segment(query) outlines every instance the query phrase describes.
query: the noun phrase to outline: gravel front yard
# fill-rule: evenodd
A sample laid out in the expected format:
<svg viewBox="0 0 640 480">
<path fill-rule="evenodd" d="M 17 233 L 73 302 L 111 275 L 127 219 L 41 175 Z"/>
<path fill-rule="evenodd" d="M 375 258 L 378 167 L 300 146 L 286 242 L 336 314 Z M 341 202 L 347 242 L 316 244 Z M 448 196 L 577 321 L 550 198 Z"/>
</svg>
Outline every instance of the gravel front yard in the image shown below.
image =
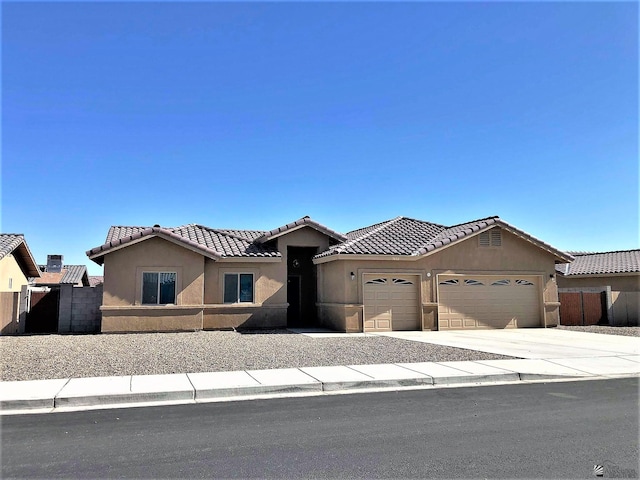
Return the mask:
<svg viewBox="0 0 640 480">
<path fill-rule="evenodd" d="M 112 334 L 94 335 L 45 335 L 0 337 L 1 359 L 0 379 L 15 380 L 143 374 L 158 374 L 316 366 L 410 362 L 478 360 L 507 358 L 511 357 L 385 337 L 369 336 L 326 338 L 312 338 L 282 330 L 256 333 L 239 333 L 231 331 L 205 331 L 181 333 Z"/>
<path fill-rule="evenodd" d="M 238 333 L 231 331 L 205 331 L 182 333 L 5 336 L 0 338 L 1 365 L 0 380 L 15 380 L 143 374 L 158 374 L 316 366 L 410 362 L 479 360 L 509 358 L 504 356 L 457 348 L 377 336 L 364 336 L 321 338 L 313 338 L 283 330 Z M 577 327 L 562 326 L 558 329 L 640 337 L 640 327 L 615 327 L 599 326 Z"/>
<path fill-rule="evenodd" d="M 561 329 L 586 332 L 604 334 L 626 336 L 640 336 L 640 327 L 636 326 L 632 326 L 624 327 L 625 326 L 616 327 L 601 325 L 593 325 L 591 326 L 559 326 L 556 328 Z"/>
</svg>

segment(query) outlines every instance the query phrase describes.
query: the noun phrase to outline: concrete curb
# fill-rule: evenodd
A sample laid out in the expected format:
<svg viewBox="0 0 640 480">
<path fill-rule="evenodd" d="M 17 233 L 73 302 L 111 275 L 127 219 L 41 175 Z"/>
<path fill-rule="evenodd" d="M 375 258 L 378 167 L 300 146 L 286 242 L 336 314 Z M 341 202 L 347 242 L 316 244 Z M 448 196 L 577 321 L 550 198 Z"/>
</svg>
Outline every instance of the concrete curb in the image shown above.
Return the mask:
<svg viewBox="0 0 640 480">
<path fill-rule="evenodd" d="M 40 413 L 95 408 L 118 408 L 170 404 L 189 404 L 214 401 L 227 401 L 255 398 L 333 394 L 413 388 L 435 388 L 484 385 L 538 381 L 569 381 L 640 376 L 640 368 L 629 370 L 629 362 L 610 362 L 611 369 L 600 368 L 597 373 L 584 371 L 579 364 L 573 367 L 545 360 L 488 360 L 490 361 L 443 362 L 291 368 L 287 369 L 195 373 L 163 375 L 144 375 L 9 382 L 0 382 L 0 414 Z"/>
</svg>

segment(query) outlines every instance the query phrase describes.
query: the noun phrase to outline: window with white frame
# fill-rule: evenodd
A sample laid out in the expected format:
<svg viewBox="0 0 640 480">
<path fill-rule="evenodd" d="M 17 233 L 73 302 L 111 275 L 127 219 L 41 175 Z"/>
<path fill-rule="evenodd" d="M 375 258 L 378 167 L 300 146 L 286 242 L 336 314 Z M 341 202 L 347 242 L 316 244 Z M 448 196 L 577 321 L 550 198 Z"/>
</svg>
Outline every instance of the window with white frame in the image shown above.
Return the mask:
<svg viewBox="0 0 640 480">
<path fill-rule="evenodd" d="M 174 272 L 143 272 L 142 299 L 142 304 L 155 304 L 159 305 L 164 304 L 176 304 L 176 284 L 177 274 Z"/>
<path fill-rule="evenodd" d="M 224 290 L 223 295 L 224 299 L 224 303 L 254 303 L 254 287 L 253 274 L 249 273 L 224 273 Z"/>
</svg>

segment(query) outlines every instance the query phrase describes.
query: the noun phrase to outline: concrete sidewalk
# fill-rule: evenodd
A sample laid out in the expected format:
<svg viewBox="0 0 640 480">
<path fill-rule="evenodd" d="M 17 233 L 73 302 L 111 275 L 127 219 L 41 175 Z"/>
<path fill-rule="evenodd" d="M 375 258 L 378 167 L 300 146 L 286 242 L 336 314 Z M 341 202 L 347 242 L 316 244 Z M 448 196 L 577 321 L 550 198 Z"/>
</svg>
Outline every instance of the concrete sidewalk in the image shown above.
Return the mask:
<svg viewBox="0 0 640 480">
<path fill-rule="evenodd" d="M 522 359 L 337 366 L 160 375 L 149 375 L 0 382 L 0 414 L 42 413 L 103 408 L 224 401 L 284 396 L 320 395 L 408 388 L 432 388 L 532 381 L 599 379 L 613 377 L 640 377 L 640 354 L 625 355 L 608 357 L 580 357 L 549 359 Z"/>
</svg>

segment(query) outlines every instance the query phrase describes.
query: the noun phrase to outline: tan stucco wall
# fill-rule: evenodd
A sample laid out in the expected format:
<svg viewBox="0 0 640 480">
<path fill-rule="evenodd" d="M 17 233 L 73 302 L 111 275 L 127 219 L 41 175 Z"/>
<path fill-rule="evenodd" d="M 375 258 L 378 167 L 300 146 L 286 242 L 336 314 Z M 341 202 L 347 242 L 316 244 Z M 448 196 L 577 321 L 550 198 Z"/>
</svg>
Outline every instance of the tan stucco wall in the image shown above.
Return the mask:
<svg viewBox="0 0 640 480">
<path fill-rule="evenodd" d="M 553 255 L 510 233 L 503 230 L 501 247 L 479 247 L 477 235 L 457 244 L 414 261 L 403 261 L 347 259 L 318 264 L 320 286 L 318 299 L 322 320 L 327 326 L 331 325 L 341 330 L 346 328 L 345 320 L 339 312 L 338 304 L 363 305 L 362 287 L 364 274 L 393 272 L 419 275 L 421 279 L 422 324 L 424 329 L 435 329 L 437 324 L 436 298 L 438 274 L 464 273 L 489 274 L 513 274 L 517 273 L 537 275 L 541 278 L 541 293 L 542 297 L 541 312 L 548 326 L 557 325 L 557 311 L 559 307 L 555 279 L 555 264 Z M 351 282 L 349 274 L 353 271 L 357 278 Z"/>
<path fill-rule="evenodd" d="M 285 327 L 287 323 L 287 247 L 317 247 L 319 252 L 328 249 L 329 239 L 323 234 L 309 227 L 304 227 L 284 234 L 274 240 L 283 257 L 269 262 L 248 262 L 226 261 L 222 259 L 218 261 L 205 260 L 205 294 L 204 329 L 220 328 L 252 328 L 259 327 L 268 328 Z M 254 304 L 223 305 L 223 285 L 224 273 L 253 273 L 255 282 L 254 295 Z"/>
<path fill-rule="evenodd" d="M 327 249 L 330 242 L 326 236 L 309 227 L 303 227 L 275 239 L 283 258 L 271 261 L 239 262 L 234 259 L 215 261 L 158 237 L 149 239 L 105 255 L 104 264 L 104 282 L 102 331 L 153 331 L 207 329 L 223 328 L 286 327 L 287 303 L 286 283 L 287 279 L 287 246 L 318 247 L 318 252 Z M 152 307 L 141 305 L 142 271 L 177 271 L 177 305 Z M 223 304 L 223 285 L 224 273 L 252 273 L 254 277 L 254 304 L 227 305 Z"/>
<path fill-rule="evenodd" d="M 590 277 L 581 278 L 565 277 L 558 274 L 557 283 L 559 288 L 601 287 L 610 286 L 612 291 L 633 292 L 640 292 L 640 275 L 627 276 L 623 275 L 616 276 Z"/>
<path fill-rule="evenodd" d="M 0 259 L 0 292 L 20 292 L 23 285 L 27 285 L 28 281 L 27 277 L 24 274 L 18 263 L 13 255 L 10 254 Z M 9 279 L 12 278 L 12 287 L 9 289 Z"/>
<path fill-rule="evenodd" d="M 101 331 L 105 333 L 126 332 L 148 332 L 193 331 L 202 329 L 203 320 L 201 308 L 144 307 L 122 308 L 102 309 L 102 322 Z"/>
<path fill-rule="evenodd" d="M 286 290 L 283 294 L 286 277 L 281 278 L 281 260 L 273 263 L 259 262 L 254 263 L 214 261 L 206 258 L 204 272 L 204 281 L 205 287 L 204 300 L 206 304 L 223 304 L 224 273 L 252 273 L 254 277 L 254 304 L 273 304 L 286 302 Z"/>
<path fill-rule="evenodd" d="M 104 282 L 103 305 L 108 306 L 118 306 L 141 305 L 142 275 L 144 271 L 158 271 L 177 272 L 176 299 L 177 305 L 202 305 L 203 301 L 204 281 L 204 257 L 198 254 L 160 238 L 155 237 L 113 252 L 105 256 L 104 265 Z"/>
<path fill-rule="evenodd" d="M 105 255 L 102 318 L 102 332 L 137 331 L 166 331 L 197 330 L 202 328 L 202 309 L 204 286 L 204 256 L 160 238 L 155 237 Z M 176 306 L 153 306 L 141 305 L 142 291 L 142 272 L 164 271 L 177 273 Z"/>
</svg>

